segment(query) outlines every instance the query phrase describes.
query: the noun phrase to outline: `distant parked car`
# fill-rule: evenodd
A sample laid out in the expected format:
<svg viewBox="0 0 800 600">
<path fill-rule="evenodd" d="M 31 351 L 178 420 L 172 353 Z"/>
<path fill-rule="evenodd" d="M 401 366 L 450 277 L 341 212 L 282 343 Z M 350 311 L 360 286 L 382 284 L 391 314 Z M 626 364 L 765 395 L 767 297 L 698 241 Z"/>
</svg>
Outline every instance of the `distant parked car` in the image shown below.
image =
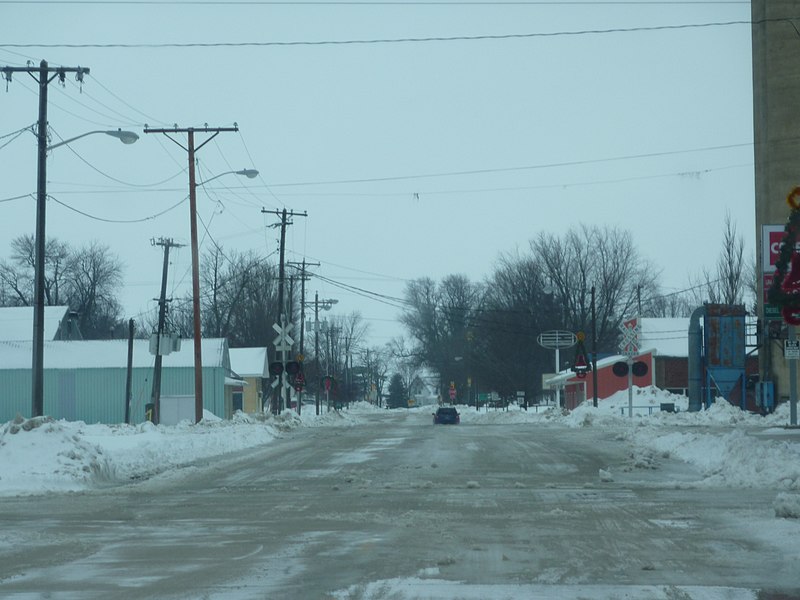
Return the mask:
<svg viewBox="0 0 800 600">
<path fill-rule="evenodd" d="M 460 424 L 460 416 L 455 407 L 439 407 L 435 413 L 433 413 L 433 424 Z"/>
</svg>

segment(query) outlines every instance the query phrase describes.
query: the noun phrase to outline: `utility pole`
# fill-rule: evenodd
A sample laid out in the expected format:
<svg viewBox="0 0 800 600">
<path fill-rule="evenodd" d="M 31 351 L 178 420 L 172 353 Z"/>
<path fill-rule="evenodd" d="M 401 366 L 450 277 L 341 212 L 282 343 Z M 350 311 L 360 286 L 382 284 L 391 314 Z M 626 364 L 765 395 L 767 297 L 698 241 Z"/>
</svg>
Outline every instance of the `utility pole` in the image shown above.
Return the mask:
<svg viewBox="0 0 800 600">
<path fill-rule="evenodd" d="M 279 275 L 278 304 L 279 326 L 284 333 L 287 327 L 288 321 L 285 313 L 284 298 L 285 274 L 285 238 L 287 225 L 294 224 L 287 219 L 297 216 L 308 217 L 307 212 L 300 213 L 296 213 L 283 208 L 282 211 L 262 209 L 261 213 L 269 213 L 277 215 L 281 218 L 281 222 L 272 226 L 281 228 L 279 254 Z M 273 400 L 273 414 L 278 414 L 281 409 L 281 398 L 286 399 L 287 391 L 285 387 L 286 350 L 280 350 L 280 362 L 283 368 L 280 377 L 280 385 L 276 387 L 276 391 L 281 395 L 276 395 Z"/>
<path fill-rule="evenodd" d="M 315 308 L 315 352 L 316 374 L 318 380 L 316 383 L 315 408 L 317 417 L 320 415 L 320 392 L 321 376 L 319 356 L 319 303 L 318 292 L 315 292 L 315 300 L 314 304 Z"/>
<path fill-rule="evenodd" d="M 320 356 L 319 336 L 320 327 L 319 318 L 319 311 L 321 307 L 324 310 L 330 310 L 332 306 L 339 302 L 337 299 L 326 299 L 320 300 L 317 292 L 315 292 L 314 308 L 315 320 L 315 358 L 316 374 L 319 380 L 316 386 L 316 396 L 315 400 L 316 414 L 320 415 L 320 385 L 322 381 L 319 356 Z"/>
<path fill-rule="evenodd" d="M 238 132 L 238 126 L 234 123 L 234 127 L 224 128 L 209 128 L 207 125 L 201 128 L 182 128 L 176 127 L 155 129 L 145 125 L 144 133 L 161 133 L 188 152 L 189 180 L 190 217 L 192 264 L 192 279 L 194 358 L 195 382 L 195 418 L 197 423 L 203 419 L 203 402 L 201 332 L 199 276 L 199 259 L 197 225 L 195 163 L 195 153 L 222 132 Z M 195 148 L 194 132 L 211 133 L 210 137 Z M 187 145 L 185 146 L 169 134 L 187 133 Z"/>
<path fill-rule="evenodd" d="M 161 238 L 157 241 L 154 239 L 150 241 L 153 246 L 162 246 L 164 249 L 161 289 L 159 300 L 159 313 L 156 337 L 155 351 L 156 350 L 151 401 L 153 405 L 154 424 L 160 423 L 160 402 L 162 359 L 161 340 L 165 325 L 167 300 L 166 295 L 169 259 L 169 252 L 171 247 L 181 247 L 184 245 L 175 243 L 172 239 Z"/>
<path fill-rule="evenodd" d="M 320 263 L 307 263 L 304 257 L 302 263 L 292 262 L 286 263 L 291 266 L 300 267 L 301 273 L 301 291 L 300 314 L 300 345 L 299 349 L 301 369 L 302 374 L 305 357 L 304 346 L 305 312 L 306 303 L 305 298 L 305 282 L 310 279 L 306 274 L 306 266 L 320 266 Z M 298 402 L 298 414 L 301 414 L 302 400 L 303 391 L 301 386 L 299 393 Z M 305 385 L 305 374 L 303 377 L 303 385 Z"/>
<path fill-rule="evenodd" d="M 134 339 L 134 319 L 130 318 L 128 325 L 128 347 L 127 362 L 126 381 L 125 404 L 125 423 L 130 425 L 130 411 L 132 384 L 133 343 Z"/>
<path fill-rule="evenodd" d="M 27 73 L 39 84 L 39 105 L 37 130 L 38 164 L 34 268 L 35 268 L 32 355 L 32 417 L 42 416 L 44 411 L 43 400 L 44 322 L 44 297 L 46 226 L 46 205 L 47 195 L 46 188 L 47 128 L 48 84 L 57 77 L 62 84 L 65 80 L 66 73 L 75 73 L 77 81 L 83 83 L 83 76 L 91 71 L 87 67 L 49 67 L 47 61 L 42 60 L 39 66 L 14 67 L 4 66 L 1 70 L 7 83 L 11 81 L 13 73 Z"/>
<path fill-rule="evenodd" d="M 592 329 L 592 372 L 593 394 L 593 407 L 598 408 L 598 385 L 597 362 L 597 337 L 596 314 L 596 295 L 595 286 L 592 286 L 591 291 L 591 307 Z"/>
</svg>

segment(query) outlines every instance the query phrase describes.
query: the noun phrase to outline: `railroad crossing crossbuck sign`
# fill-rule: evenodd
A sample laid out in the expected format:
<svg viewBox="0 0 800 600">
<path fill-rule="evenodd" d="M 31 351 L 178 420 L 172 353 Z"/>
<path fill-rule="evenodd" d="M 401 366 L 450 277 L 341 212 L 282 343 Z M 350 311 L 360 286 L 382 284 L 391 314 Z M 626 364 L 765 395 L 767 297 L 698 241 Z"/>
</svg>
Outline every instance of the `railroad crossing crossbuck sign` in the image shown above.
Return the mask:
<svg viewBox="0 0 800 600">
<path fill-rule="evenodd" d="M 287 323 L 284 327 L 277 324 L 273 324 L 273 328 L 278 334 L 273 341 L 273 343 L 277 352 L 286 352 L 290 351 L 294 341 L 289 335 L 291 332 L 293 327 L 292 323 Z"/>
<path fill-rule="evenodd" d="M 622 339 L 619 345 L 620 349 L 625 356 L 632 357 L 639 353 L 639 335 L 641 330 L 637 319 L 631 319 L 620 324 L 619 328 L 622 334 Z"/>
<path fill-rule="evenodd" d="M 277 353 L 281 353 L 281 372 L 270 385 L 275 389 L 280 385 L 285 388 L 288 381 L 283 365 L 285 353 L 290 352 L 294 341 L 289 335 L 293 327 L 292 323 L 286 323 L 283 327 L 275 323 L 272 327 L 278 334 L 273 341 Z"/>
</svg>

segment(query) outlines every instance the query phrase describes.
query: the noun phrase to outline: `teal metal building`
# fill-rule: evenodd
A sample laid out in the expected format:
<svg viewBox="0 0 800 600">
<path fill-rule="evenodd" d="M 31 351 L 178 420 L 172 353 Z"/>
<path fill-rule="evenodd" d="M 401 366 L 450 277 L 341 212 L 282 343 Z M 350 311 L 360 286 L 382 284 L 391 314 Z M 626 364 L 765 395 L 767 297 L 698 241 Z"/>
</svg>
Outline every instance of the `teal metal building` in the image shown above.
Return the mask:
<svg viewBox="0 0 800 600">
<path fill-rule="evenodd" d="M 105 340 L 101 341 L 46 341 L 44 347 L 44 414 L 53 418 L 92 423 L 114 424 L 125 422 L 128 349 L 128 340 Z M 30 341 L 0 341 L 0 424 L 9 421 L 19 415 L 30 418 L 32 409 L 32 345 Z M 202 339 L 203 409 L 222 419 L 231 418 L 233 411 L 232 390 L 240 389 L 244 382 L 231 370 L 228 345 L 224 338 Z M 132 353 L 130 423 L 135 424 L 145 421 L 145 406 L 150 402 L 155 358 L 150 352 L 149 340 L 134 340 Z M 185 342 L 179 350 L 163 357 L 162 365 L 161 398 L 194 398 L 194 357 L 193 344 Z"/>
</svg>

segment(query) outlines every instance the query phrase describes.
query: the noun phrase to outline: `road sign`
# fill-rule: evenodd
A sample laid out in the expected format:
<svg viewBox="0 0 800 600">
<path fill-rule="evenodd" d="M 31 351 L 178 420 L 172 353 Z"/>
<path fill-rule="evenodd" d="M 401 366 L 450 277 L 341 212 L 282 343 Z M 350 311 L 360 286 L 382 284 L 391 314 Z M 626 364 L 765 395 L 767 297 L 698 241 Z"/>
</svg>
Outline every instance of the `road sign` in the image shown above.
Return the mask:
<svg viewBox="0 0 800 600">
<path fill-rule="evenodd" d="M 785 233 L 785 225 L 762 225 L 762 273 L 770 273 L 776 271 L 776 265 L 778 261 L 783 240 Z"/>
<path fill-rule="evenodd" d="M 552 330 L 539 334 L 536 341 L 542 346 L 549 349 L 558 349 L 569 348 L 577 343 L 577 338 L 573 332 L 562 330 Z"/>
<path fill-rule="evenodd" d="M 790 360 L 796 360 L 800 359 L 800 340 L 784 340 L 784 355 L 785 359 Z"/>
<path fill-rule="evenodd" d="M 640 328 L 637 317 L 621 323 L 619 327 L 622 334 L 622 339 L 619 345 L 620 349 L 625 356 L 632 357 L 639 353 L 639 338 Z"/>
</svg>

